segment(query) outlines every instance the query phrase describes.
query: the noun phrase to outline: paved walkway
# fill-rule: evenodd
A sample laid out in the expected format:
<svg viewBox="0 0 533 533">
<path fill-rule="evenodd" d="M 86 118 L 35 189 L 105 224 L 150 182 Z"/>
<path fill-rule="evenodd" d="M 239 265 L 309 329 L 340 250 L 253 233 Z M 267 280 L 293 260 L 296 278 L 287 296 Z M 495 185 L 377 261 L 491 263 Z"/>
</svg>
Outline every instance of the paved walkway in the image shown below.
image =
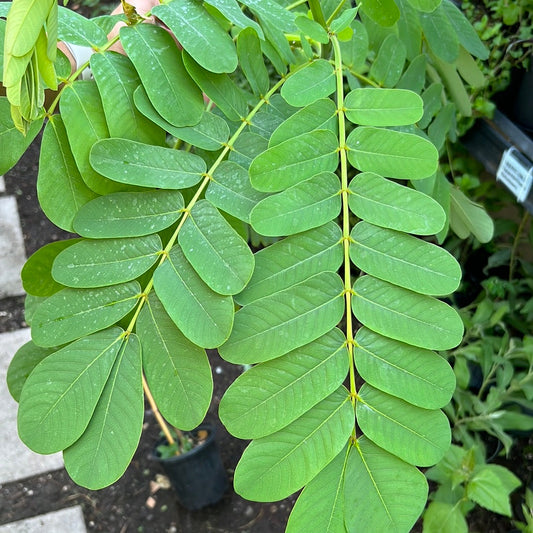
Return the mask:
<svg viewBox="0 0 533 533">
<path fill-rule="evenodd" d="M 10 396 L 6 383 L 6 374 L 9 363 L 17 349 L 30 339 L 29 328 L 0 334 L 0 409 L 0 485 L 8 483 L 62 468 L 63 463 L 61 454 L 43 456 L 34 453 L 23 444 L 18 437 L 16 429 L 17 404 Z M 6 194 L 3 177 L 0 175 L 0 314 L 2 310 L 2 299 L 22 295 L 23 291 L 20 279 L 20 272 L 25 260 L 24 243 L 15 198 Z M 0 533 L 86 533 L 81 506 L 76 506 L 0 526 Z M 2 511 L 0 506 L 0 520 Z"/>
</svg>

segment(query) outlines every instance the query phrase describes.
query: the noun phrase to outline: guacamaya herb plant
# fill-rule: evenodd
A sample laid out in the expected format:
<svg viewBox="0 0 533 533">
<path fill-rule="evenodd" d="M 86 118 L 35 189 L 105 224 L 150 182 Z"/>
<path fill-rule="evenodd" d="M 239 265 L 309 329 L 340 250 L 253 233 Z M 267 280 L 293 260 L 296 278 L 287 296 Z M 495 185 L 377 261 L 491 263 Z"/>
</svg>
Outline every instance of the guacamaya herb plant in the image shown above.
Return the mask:
<svg viewBox="0 0 533 533">
<path fill-rule="evenodd" d="M 77 483 L 95 490 L 115 482 L 127 467 L 140 439 L 145 395 L 163 420 L 184 431 L 198 426 L 209 407 L 213 384 L 206 348 L 217 348 L 227 362 L 251 366 L 227 391 L 220 404 L 220 419 L 234 436 L 252 440 L 235 470 L 235 491 L 255 501 L 277 501 L 305 487 L 289 519 L 287 531 L 409 531 L 424 508 L 429 488 L 419 468 L 436 464 L 450 448 L 450 423 L 440 409 L 448 403 L 456 386 L 453 370 L 436 351 L 452 349 L 461 342 L 464 327 L 456 310 L 437 298 L 452 293 L 460 283 L 460 266 L 450 254 L 431 241 L 444 239 L 450 223 L 465 235 L 482 220 L 485 234 L 491 234 L 482 211 L 448 183 L 439 166 L 439 151 L 455 133 L 455 112 L 470 112 L 459 73 L 478 72 L 470 54 L 486 57 L 486 49 L 459 10 L 447 0 L 369 1 L 360 7 L 344 1 L 276 2 L 272 0 L 173 0 L 154 7 L 151 13 L 175 35 L 182 49 L 163 26 L 143 23 L 132 11 L 118 38 L 106 38 L 117 17 L 82 18 L 52 2 L 19 0 L 0 6 L 0 29 L 5 35 L 2 78 L 9 94 L 0 100 L 1 172 L 11 168 L 44 124 L 37 189 L 42 209 L 54 224 L 81 237 L 48 244 L 30 257 L 22 272 L 33 339 L 16 353 L 9 370 L 8 385 L 19 405 L 18 428 L 21 439 L 37 453 L 63 452 L 66 469 Z M 91 47 L 96 53 L 74 73 L 56 47 L 56 39 Z M 57 96 L 44 106 L 44 89 L 57 87 Z M 268 244 L 252 254 L 248 239 Z M 108 50 L 120 38 L 125 56 Z M 93 80 L 76 79 L 90 65 Z"/>
</svg>

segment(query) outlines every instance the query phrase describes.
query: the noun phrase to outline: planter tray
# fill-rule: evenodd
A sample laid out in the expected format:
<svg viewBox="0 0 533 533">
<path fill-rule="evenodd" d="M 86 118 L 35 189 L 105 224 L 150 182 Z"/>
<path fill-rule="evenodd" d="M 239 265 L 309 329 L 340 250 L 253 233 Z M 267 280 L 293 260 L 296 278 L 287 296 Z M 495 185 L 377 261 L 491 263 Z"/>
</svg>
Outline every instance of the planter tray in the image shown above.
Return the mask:
<svg viewBox="0 0 533 533">
<path fill-rule="evenodd" d="M 532 185 L 533 179 L 533 141 L 524 132 L 502 113 L 496 110 L 492 120 L 486 119 L 479 120 L 476 124 L 462 139 L 463 144 L 475 158 L 482 162 L 488 172 L 496 176 L 498 181 L 502 181 L 506 186 L 524 206 L 529 212 L 533 213 L 533 189 Z"/>
</svg>

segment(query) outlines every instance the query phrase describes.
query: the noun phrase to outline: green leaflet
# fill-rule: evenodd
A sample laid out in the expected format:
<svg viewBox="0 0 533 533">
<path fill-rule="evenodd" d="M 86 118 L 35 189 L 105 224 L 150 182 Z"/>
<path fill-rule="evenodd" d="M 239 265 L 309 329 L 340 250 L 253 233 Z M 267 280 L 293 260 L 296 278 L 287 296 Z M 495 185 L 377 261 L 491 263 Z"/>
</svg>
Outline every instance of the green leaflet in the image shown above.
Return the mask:
<svg viewBox="0 0 533 533">
<path fill-rule="evenodd" d="M 449 93 L 451 98 L 457 107 L 459 113 L 466 117 L 472 116 L 472 107 L 468 93 L 457 71 L 456 66 L 441 60 L 437 57 L 435 57 L 435 64 L 440 75 Z"/>
<path fill-rule="evenodd" d="M 298 107 L 302 107 L 310 104 L 319 99 L 327 97 L 335 91 L 335 75 L 333 66 L 326 59 L 318 59 L 313 61 L 293 74 L 284 84 L 281 90 L 282 97 L 291 105 Z"/>
<path fill-rule="evenodd" d="M 122 54 L 110 53 L 92 54 L 90 61 L 90 66 L 100 94 L 110 137 L 124 138 L 147 143 L 151 143 L 160 145 L 164 143 L 165 137 L 163 130 L 144 116 L 135 108 L 133 96 L 135 89 L 140 85 L 140 80 L 130 60 Z"/>
<path fill-rule="evenodd" d="M 474 88 L 483 88 L 487 81 L 483 73 L 474 58 L 467 52 L 463 46 L 461 46 L 459 52 L 459 56 L 456 63 L 458 71 L 463 79 Z"/>
<path fill-rule="evenodd" d="M 248 110 L 248 105 L 246 94 L 243 90 L 239 88 L 227 74 L 217 74 L 204 69 L 193 60 L 188 54 L 184 52 L 183 57 L 184 63 L 188 73 L 207 96 L 224 114 L 230 121 L 241 121 L 246 117 Z"/>
<path fill-rule="evenodd" d="M 101 29 L 95 22 L 84 17 L 71 9 L 59 5 L 58 10 L 58 39 L 64 41 L 81 46 L 91 47 L 99 47 L 105 45 L 107 41 L 107 37 L 106 32 Z"/>
<path fill-rule="evenodd" d="M 37 345 L 45 347 L 57 346 L 69 342 L 111 326 L 130 312 L 134 307 L 140 295 L 141 289 L 136 281 L 113 286 L 95 289 L 64 289 L 52 295 L 37 308 L 32 320 L 32 338 Z"/>
<path fill-rule="evenodd" d="M 6 31 L 6 46 L 3 54 L 19 57 L 23 56 L 31 51 L 48 16 L 53 4 L 53 0 L 48 0 L 36 3 L 29 0 L 23 0 L 11 4 Z"/>
<path fill-rule="evenodd" d="M 171 2 L 167 4 L 156 5 L 151 12 L 168 26 L 179 42 L 193 59 L 205 69 L 215 73 L 230 73 L 236 69 L 238 62 L 237 53 L 231 37 L 207 11 L 201 4 L 191 0 L 182 0 L 178 2 Z"/>
<path fill-rule="evenodd" d="M 424 531 L 441 531 L 444 533 L 468 533 L 468 525 L 460 507 L 452 504 L 439 501 L 433 501 L 429 503 L 423 517 Z"/>
<path fill-rule="evenodd" d="M 419 15 L 422 28 L 429 45 L 434 54 L 447 63 L 453 63 L 457 59 L 459 51 L 459 42 L 458 35 L 455 30 L 446 14 L 443 4 L 442 4 L 431 13 L 425 13 L 421 12 Z"/>
<path fill-rule="evenodd" d="M 273 359 L 314 340 L 332 329 L 340 320 L 344 311 L 344 303 L 342 297 L 342 282 L 338 275 L 332 272 L 322 272 L 298 284 L 255 301 L 241 308 L 235 315 L 235 322 L 231 335 L 226 343 L 219 350 L 221 356 L 229 362 L 237 364 L 252 364 Z"/>
<path fill-rule="evenodd" d="M 29 294 L 41 297 L 48 297 L 65 287 L 54 280 L 51 274 L 52 264 L 59 253 L 68 247 L 79 241 L 79 239 L 70 239 L 68 240 L 52 242 L 44 246 L 32 254 L 23 267 L 21 273 L 22 283 L 25 291 Z"/>
<path fill-rule="evenodd" d="M 18 428 L 19 436 L 30 449 L 43 454 L 53 453 L 64 449 L 76 441 L 87 427 L 107 380 L 120 347 L 122 330 L 115 327 L 83 338 L 67 346 L 44 359 L 29 376 L 22 390 L 18 414 Z"/>
<path fill-rule="evenodd" d="M 349 67 L 355 71 L 359 71 L 363 66 L 369 51 L 369 42 L 367 29 L 360 20 L 354 20 L 351 25 L 353 32 L 352 38 L 348 41 L 339 43 L 340 45 L 343 64 Z"/>
<path fill-rule="evenodd" d="M 249 83 L 252 90 L 256 95 L 261 96 L 267 93 L 270 85 L 270 79 L 263 59 L 259 37 L 254 29 L 250 28 L 246 28 L 240 32 L 237 37 L 237 51 L 239 58 L 240 67 Z"/>
<path fill-rule="evenodd" d="M 374 21 L 382 26 L 388 27 L 393 26 L 400 16 L 398 8 L 393 0 L 370 0 L 361 5 L 361 10 Z"/>
<path fill-rule="evenodd" d="M 420 11 L 430 13 L 434 11 L 440 5 L 442 0 L 408 0 L 411 5 L 416 9 Z"/>
<path fill-rule="evenodd" d="M 394 87 L 400 79 L 406 58 L 406 47 L 396 34 L 391 33 L 384 40 L 379 50 L 376 58 L 372 63 L 370 70 L 370 76 L 380 84 L 385 87 Z"/>
<path fill-rule="evenodd" d="M 263 38 L 263 33 L 261 27 L 253 20 L 244 15 L 241 8 L 236 0 L 210 0 L 205 3 L 212 6 L 213 6 L 229 20 L 238 27 L 246 29 L 252 29 L 256 31 L 260 38 Z"/>
<path fill-rule="evenodd" d="M 248 170 L 254 158 L 266 150 L 268 143 L 267 139 L 257 134 L 244 132 L 238 137 L 233 146 L 233 148 L 228 157 L 229 161 L 236 163 Z"/>
<path fill-rule="evenodd" d="M 352 33 L 346 31 L 350 26 L 358 12 L 359 7 L 344 9 L 337 17 L 333 19 L 329 27 L 331 32 L 336 33 L 341 40 L 346 40 L 351 37 Z M 347 38 L 343 37 L 347 34 L 348 36 Z"/>
<path fill-rule="evenodd" d="M 245 0 L 241 3 L 246 6 L 263 21 L 272 21 L 280 30 L 289 32 L 294 30 L 294 13 L 284 8 L 277 2 L 273 0 Z"/>
<path fill-rule="evenodd" d="M 344 449 L 305 487 L 293 508 L 287 524 L 286 533 L 298 533 L 303 530 L 312 531 L 319 531 L 323 533 L 346 533 L 345 524 L 344 483 L 347 454 L 347 449 Z"/>
<path fill-rule="evenodd" d="M 123 341 L 111 372 L 87 427 L 79 439 L 63 452 L 65 467 L 72 479 L 79 485 L 95 490 L 108 486 L 118 480 L 124 473 L 131 460 L 140 440 L 144 415 L 144 398 L 142 380 L 141 346 L 137 337 L 130 333 Z"/>
<path fill-rule="evenodd" d="M 245 498 L 257 501 L 276 501 L 284 498 L 301 488 L 337 456 L 345 445 L 353 428 L 353 409 L 349 399 L 348 392 L 343 386 L 313 407 L 284 430 L 253 441 L 244 452 L 236 468 L 234 484 L 236 492 Z"/>
<path fill-rule="evenodd" d="M 287 140 L 266 150 L 254 159 L 250 167 L 250 180 L 255 189 L 266 192 L 278 192 L 309 178 L 323 171 L 335 172 L 338 163 L 337 138 L 331 131 L 323 130 L 315 130 Z"/>
<path fill-rule="evenodd" d="M 444 455 L 451 443 L 451 433 L 448 419 L 442 411 L 422 409 L 365 384 L 361 388 L 358 393 L 359 397 L 356 406 L 357 422 L 364 434 L 376 444 L 411 464 L 421 466 L 430 466 L 437 463 Z"/>
<path fill-rule="evenodd" d="M 253 117 L 249 129 L 250 132 L 256 133 L 269 140 L 273 132 L 286 120 L 297 111 L 297 108 L 288 104 L 279 94 L 275 94 L 269 99 L 267 104 L 262 107 Z"/>
<path fill-rule="evenodd" d="M 363 88 L 354 90 L 347 94 L 344 104 L 346 109 L 346 117 L 355 124 L 377 126 L 397 126 L 413 124 L 421 118 L 423 113 L 423 103 L 421 98 L 414 92 L 402 89 Z"/>
<path fill-rule="evenodd" d="M 2 149 L 0 152 L 0 176 L 13 167 L 26 150 L 42 127 L 42 120 L 38 120 L 31 125 L 28 132 L 25 137 L 14 125 L 10 114 L 10 104 L 6 97 L 0 96 L 0 142 Z"/>
<path fill-rule="evenodd" d="M 295 20 L 296 25 L 303 33 L 305 35 L 314 40 L 323 44 L 327 44 L 330 40 L 327 30 L 318 23 L 304 15 L 298 15 Z"/>
<path fill-rule="evenodd" d="M 201 92 L 186 71 L 183 64 L 182 56 L 170 34 L 162 28 L 151 24 L 139 24 L 139 25 L 121 28 L 120 33 L 121 41 L 128 56 L 134 64 L 151 103 L 160 115 L 174 126 L 193 126 L 199 122 L 202 116 L 204 106 Z"/>
<path fill-rule="evenodd" d="M 209 184 L 204 197 L 215 206 L 244 222 L 250 223 L 250 214 L 252 210 L 259 201 L 266 197 L 265 194 L 257 191 L 251 186 L 247 170 L 241 166 L 231 161 L 223 161 L 216 169 Z"/>
<path fill-rule="evenodd" d="M 487 509 L 509 517 L 513 515 L 508 494 L 521 485 L 521 481 L 511 472 L 502 466 L 494 464 L 487 464 L 477 470 L 473 477 L 469 481 L 466 487 L 466 491 L 467 497 Z"/>
<path fill-rule="evenodd" d="M 455 389 L 455 376 L 452 369 L 446 360 L 432 351 L 419 348 L 384 337 L 364 327 L 358 330 L 356 337 L 355 355 L 354 356 L 357 369 L 362 378 L 372 386 L 422 408 L 429 409 L 435 409 L 443 407 L 449 402 Z"/>
<path fill-rule="evenodd" d="M 73 220 L 80 208 L 98 195 L 86 185 L 79 171 L 70 149 L 66 130 L 60 115 L 53 115 L 46 125 L 43 135 L 37 183 L 37 194 L 41 208 L 48 218 L 57 226 L 67 231 L 73 231 Z"/>
<path fill-rule="evenodd" d="M 463 192 L 453 186 L 450 190 L 451 211 L 450 216 L 450 225 L 454 232 L 461 238 L 467 238 L 471 233 L 482 243 L 489 242 L 492 238 L 494 230 L 494 224 L 491 218 L 480 205 L 473 202 L 465 196 Z"/>
<path fill-rule="evenodd" d="M 184 151 L 146 144 L 122 138 L 120 139 L 106 139 L 94 144 L 90 154 L 90 163 L 97 171 L 116 182 L 145 187 L 168 189 L 184 189 L 197 184 L 202 178 L 207 169 L 206 163 L 201 157 Z"/>
<path fill-rule="evenodd" d="M 423 348 L 438 350 L 451 349 L 460 343 L 463 333 L 463 324 L 461 319 L 454 309 L 446 304 L 431 297 L 415 293 L 369 276 L 363 276 L 356 281 L 354 285 L 355 294 L 352 301 L 352 309 L 358 320 L 377 333 Z"/>
<path fill-rule="evenodd" d="M 232 297 L 218 294 L 208 287 L 189 263 L 179 246 L 174 246 L 170 252 L 168 259 L 157 268 L 154 274 L 154 288 L 166 311 L 183 334 L 191 341 L 199 346 L 207 348 L 214 348 L 220 346 L 228 338 L 232 328 L 234 311 Z"/>
<path fill-rule="evenodd" d="M 235 296 L 235 300 L 242 306 L 264 297 L 288 288 L 320 272 L 329 271 L 336 272 L 341 265 L 343 256 L 341 241 L 341 231 L 338 225 L 332 221 L 323 226 L 286 238 L 258 251 L 255 255 L 255 268 L 251 279 L 243 292 Z"/>
<path fill-rule="evenodd" d="M 109 134 L 101 99 L 94 81 L 76 81 L 64 90 L 61 99 L 61 116 L 64 121 L 71 150 L 83 180 L 90 189 L 99 194 L 105 194 L 127 189 L 124 185 L 111 181 L 94 171 L 89 162 L 89 153 L 94 143 L 101 139 L 108 138 Z"/>
<path fill-rule="evenodd" d="M 149 387 L 162 414 L 172 425 L 183 430 L 191 430 L 198 426 L 204 418 L 211 400 L 213 389 L 211 370 L 205 350 L 194 344 L 184 336 L 166 312 L 158 298 L 152 292 L 140 313 L 137 323 L 137 332 L 143 347 L 143 367 Z"/>
<path fill-rule="evenodd" d="M 422 99 L 424 103 L 424 114 L 418 124 L 420 128 L 425 129 L 430 123 L 433 117 L 435 116 L 442 106 L 442 100 L 443 86 L 439 83 L 432 83 L 428 88 L 423 91 L 422 95 Z"/>
<path fill-rule="evenodd" d="M 397 85 L 397 89 L 404 89 L 412 91 L 418 94 L 422 93 L 426 80 L 425 78 L 427 61 L 425 54 L 420 54 L 415 56 L 403 74 Z M 417 124 L 421 127 L 420 123 Z"/>
<path fill-rule="evenodd" d="M 438 152 L 434 145 L 429 141 L 417 135 L 390 130 L 364 126 L 360 126 L 352 131 L 347 139 L 348 153 L 348 159 L 352 165 L 362 171 L 373 172 L 388 177 L 413 180 L 430 176 L 437 170 L 438 162 Z"/>
<path fill-rule="evenodd" d="M 461 11 L 461 10 L 454 5 L 453 2 L 442 2 L 442 8 L 450 22 L 456 33 L 460 43 L 469 53 L 482 60 L 488 59 L 489 51 L 481 40 L 476 31 Z"/>
<path fill-rule="evenodd" d="M 351 233 L 350 256 L 353 263 L 363 271 L 373 276 L 422 294 L 435 295 L 447 295 L 453 292 L 458 288 L 461 277 L 461 267 L 454 257 L 443 248 L 406 234 L 392 230 L 378 227 L 363 221 L 355 225 Z"/>
<path fill-rule="evenodd" d="M 330 172 L 322 172 L 279 193 L 263 199 L 252 210 L 250 219 L 253 229 L 263 236 L 280 236 L 298 233 L 323 225 L 337 217 L 341 209 L 340 185 L 338 176 Z"/>
<path fill-rule="evenodd" d="M 177 238 L 185 256 L 201 278 L 211 289 L 220 294 L 227 295 L 236 294 L 242 291 L 252 274 L 254 266 L 254 257 L 247 244 L 212 204 L 206 200 L 200 200 L 193 207 Z"/>
<path fill-rule="evenodd" d="M 13 357 L 9 365 L 6 378 L 8 389 L 11 395 L 16 402 L 20 402 L 20 396 L 24 385 L 27 379 L 36 366 L 43 360 L 57 350 L 57 347 L 47 348 L 39 347 L 33 341 L 29 341 L 19 348 Z"/>
<path fill-rule="evenodd" d="M 52 276 L 58 282 L 69 287 L 82 288 L 92 288 L 112 285 L 136 279 L 150 268 L 161 255 L 163 247 L 159 235 L 150 235 L 148 236 L 118 239 L 83 240 L 61 251 L 54 261 L 52 268 Z"/>
<path fill-rule="evenodd" d="M 160 190 L 145 192 L 129 192 L 117 193 L 99 197 L 84 205 L 78 212 L 74 220 L 74 228 L 76 232 L 85 237 L 99 239 L 104 238 L 131 237 L 149 235 L 166 228 L 175 222 L 181 217 L 184 204 L 183 198 L 180 191 Z"/>
<path fill-rule="evenodd" d="M 426 503 L 428 492 L 427 482 L 423 474 L 417 469 L 377 446 L 365 437 L 361 437 L 350 451 L 345 472 L 345 487 L 357 487 L 357 490 L 345 490 L 345 507 L 353 511 L 346 516 L 346 527 L 348 531 L 368 531 L 383 532 L 390 531 L 405 532 L 410 531 L 423 510 Z"/>
<path fill-rule="evenodd" d="M 396 0 L 401 12 L 401 16 L 397 23 L 398 31 L 398 35 L 406 47 L 408 60 L 412 60 L 423 51 L 422 42 L 422 30 L 420 22 L 419 11 L 412 6 L 408 0 Z"/>
<path fill-rule="evenodd" d="M 441 150 L 448 135 L 453 140 L 454 129 L 455 131 L 456 107 L 452 102 L 448 102 L 437 114 L 435 118 L 428 128 L 428 137 L 437 148 L 439 150 Z"/>
<path fill-rule="evenodd" d="M 200 120 L 196 125 L 188 127 L 177 127 L 171 124 L 159 115 L 151 103 L 143 87 L 139 86 L 134 93 L 134 101 L 136 106 L 140 112 L 173 136 L 185 142 L 202 149 L 210 151 L 219 150 L 228 139 L 230 132 L 226 121 L 222 118 L 210 112 L 203 112 Z"/>
<path fill-rule="evenodd" d="M 317 130 L 329 130 L 336 134 L 337 130 L 336 107 L 334 102 L 329 98 L 326 98 L 317 100 L 311 104 L 301 109 L 281 123 L 274 131 L 269 139 L 269 147 L 272 147 L 297 136 Z"/>
<path fill-rule="evenodd" d="M 336 390 L 342 383 L 348 371 L 348 355 L 345 345 L 345 337 L 339 329 L 333 329 L 329 333 L 306 345 L 292 351 L 280 358 L 257 365 L 238 377 L 227 390 L 220 403 L 219 414 L 221 420 L 231 434 L 242 439 L 260 438 L 280 430 L 298 418 L 311 408 Z M 256 387 L 256 383 L 261 383 L 261 387 Z M 261 424 L 257 424 L 257 420 L 262 420 Z"/>
</svg>

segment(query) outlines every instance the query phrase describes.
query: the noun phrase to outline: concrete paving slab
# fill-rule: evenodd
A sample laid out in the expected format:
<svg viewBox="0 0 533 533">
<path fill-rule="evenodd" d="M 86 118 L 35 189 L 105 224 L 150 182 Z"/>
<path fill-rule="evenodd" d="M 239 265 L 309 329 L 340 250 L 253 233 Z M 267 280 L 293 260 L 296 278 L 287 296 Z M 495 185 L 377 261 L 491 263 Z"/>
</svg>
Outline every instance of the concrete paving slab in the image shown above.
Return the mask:
<svg viewBox="0 0 533 533">
<path fill-rule="evenodd" d="M 6 381 L 7 369 L 13 355 L 20 346 L 30 340 L 30 332 L 29 328 L 0 334 L 0 404 L 2 408 L 0 412 L 0 483 L 6 483 L 64 467 L 61 453 L 50 455 L 40 455 L 33 452 L 26 447 L 18 437 L 16 420 L 17 414 L 17 404 L 12 398 L 7 388 Z"/>
<path fill-rule="evenodd" d="M 3 175 L 1 176 L 0 177 L 0 193 L 5 193 L 6 191 L 5 180 Z"/>
<path fill-rule="evenodd" d="M 0 533 L 86 533 L 86 528 L 84 522 L 82 511 L 80 506 L 68 508 L 27 519 L 0 526 Z"/>
<path fill-rule="evenodd" d="M 25 255 L 23 237 L 17 209 L 16 199 L 12 196 L 0 197 L 0 299 L 9 296 L 16 296 L 24 293 L 20 279 L 20 273 L 26 259 Z"/>
</svg>

